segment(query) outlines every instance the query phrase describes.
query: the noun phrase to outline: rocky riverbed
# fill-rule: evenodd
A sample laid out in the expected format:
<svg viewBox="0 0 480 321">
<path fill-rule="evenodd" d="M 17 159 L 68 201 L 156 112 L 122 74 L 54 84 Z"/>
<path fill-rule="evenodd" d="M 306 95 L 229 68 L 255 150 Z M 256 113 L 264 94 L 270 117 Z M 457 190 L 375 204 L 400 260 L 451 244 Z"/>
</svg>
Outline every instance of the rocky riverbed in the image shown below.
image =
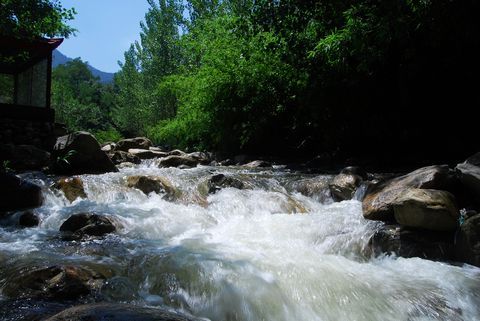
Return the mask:
<svg viewBox="0 0 480 321">
<path fill-rule="evenodd" d="M 55 170 L 2 174 L 2 195 L 0 230 L 0 320 L 7 320 L 286 320 L 480 320 L 479 221 L 477 195 L 479 165 L 474 157 L 454 168 L 442 165 L 425 167 L 402 175 L 373 174 L 352 166 L 334 175 L 305 174 L 263 161 L 227 166 L 233 162 L 212 159 L 210 154 L 160 150 L 141 138 L 95 148 L 92 154 L 88 136 L 76 141 L 70 137 L 56 149 Z"/>
</svg>

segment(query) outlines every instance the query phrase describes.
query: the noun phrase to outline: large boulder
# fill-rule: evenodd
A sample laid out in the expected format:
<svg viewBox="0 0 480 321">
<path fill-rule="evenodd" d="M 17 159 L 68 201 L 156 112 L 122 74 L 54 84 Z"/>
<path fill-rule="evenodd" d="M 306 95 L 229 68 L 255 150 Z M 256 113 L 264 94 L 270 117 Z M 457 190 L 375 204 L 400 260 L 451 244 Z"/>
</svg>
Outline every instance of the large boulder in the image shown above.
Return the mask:
<svg viewBox="0 0 480 321">
<path fill-rule="evenodd" d="M 440 190 L 450 190 L 455 183 L 455 177 L 453 171 L 446 165 L 435 165 L 422 168 L 402 176 L 388 180 L 388 181 L 374 185 L 368 190 L 362 204 L 363 212 L 363 216 L 367 219 L 385 221 L 394 221 L 394 214 L 393 207 L 396 198 L 401 192 L 407 188 L 433 189 Z"/>
<path fill-rule="evenodd" d="M 240 180 L 230 176 L 227 176 L 223 174 L 216 174 L 218 175 L 213 175 L 207 182 L 208 189 L 208 193 L 212 194 L 215 193 L 221 189 L 224 188 L 231 187 L 229 188 L 243 189 L 245 188 L 245 184 L 241 181 Z"/>
<path fill-rule="evenodd" d="M 477 205 L 480 204 L 480 167 L 479 167 L 468 162 L 465 163 L 457 165 L 455 169 L 461 183 L 473 197 L 472 196 L 473 200 Z"/>
<path fill-rule="evenodd" d="M 454 232 L 449 233 L 406 228 L 396 225 L 384 225 L 371 237 L 368 244 L 370 253 L 376 256 L 384 254 L 394 254 L 398 256 L 409 258 L 412 257 L 418 257 L 426 259 L 449 261 L 454 257 L 453 250 Z"/>
<path fill-rule="evenodd" d="M 77 132 L 64 136 L 58 138 L 54 150 L 53 155 L 55 163 L 54 170 L 61 173 L 72 174 L 83 174 L 87 173 L 92 174 L 99 174 L 109 172 L 116 172 L 118 170 L 106 154 L 106 153 L 102 151 L 100 145 L 93 135 L 87 132 Z"/>
<path fill-rule="evenodd" d="M 64 239 L 70 240 L 81 239 L 87 237 L 101 237 L 107 234 L 115 232 L 117 229 L 118 222 L 115 222 L 112 218 L 102 215 L 87 213 L 80 213 L 70 216 L 60 227 L 60 231 L 62 232 Z"/>
<path fill-rule="evenodd" d="M 362 183 L 362 179 L 360 176 L 352 174 L 342 174 L 335 176 L 333 180 L 329 185 L 330 190 L 332 197 L 335 201 L 339 201 L 348 200 L 352 199 L 357 189 Z"/>
<path fill-rule="evenodd" d="M 150 159 L 166 157 L 168 156 L 168 153 L 164 152 L 156 151 L 149 149 L 130 149 L 129 148 L 128 153 L 143 160 L 144 159 Z"/>
<path fill-rule="evenodd" d="M 68 265 L 58 265 L 54 266 L 38 268 L 31 270 L 24 270 L 6 280 L 2 293 L 8 297 L 21 298 L 33 298 L 45 300 L 73 300 L 91 294 L 102 286 L 105 276 L 86 268 Z"/>
<path fill-rule="evenodd" d="M 455 257 L 457 261 L 465 262 L 480 267 L 480 214 L 478 214 L 466 219 L 464 223 L 460 227 L 459 231 L 457 234 L 455 242 Z"/>
<path fill-rule="evenodd" d="M 114 303 L 99 303 L 95 304 L 90 304 L 72 307 L 57 314 L 45 320 L 46 321 L 130 321 L 193 321 L 197 319 L 167 310 L 159 308 L 142 307 L 133 305 Z"/>
<path fill-rule="evenodd" d="M 0 212 L 16 211 L 26 209 L 38 207 L 43 204 L 42 187 L 22 179 L 11 173 L 0 172 Z"/>
<path fill-rule="evenodd" d="M 137 138 L 124 139 L 119 141 L 114 148 L 115 151 L 121 151 L 128 152 L 129 149 L 144 149 L 148 150 L 152 145 L 152 143 L 148 138 L 142 137 L 135 137 Z"/>
<path fill-rule="evenodd" d="M 54 184 L 54 188 L 61 190 L 65 196 L 68 201 L 72 202 L 78 198 L 87 198 L 84 188 L 83 182 L 81 178 L 77 177 L 71 177 L 67 178 L 61 178 Z"/>
<path fill-rule="evenodd" d="M 4 155 L 2 155 L 2 158 L 7 159 L 11 168 L 22 171 L 27 170 L 41 170 L 50 165 L 50 153 L 35 146 L 29 145 L 5 145 L 4 150 Z"/>
<path fill-rule="evenodd" d="M 177 198 L 180 193 L 166 178 L 155 176 L 131 176 L 127 178 L 127 186 L 129 187 L 138 189 L 144 193 L 148 194 L 153 192 L 159 194 L 164 194 L 167 199 L 173 200 Z"/>
<path fill-rule="evenodd" d="M 127 162 L 135 164 L 140 164 L 141 160 L 140 158 L 130 153 L 123 151 L 113 151 L 115 152 L 109 154 L 109 156 L 112 162 L 116 165 Z"/>
<path fill-rule="evenodd" d="M 188 155 L 178 156 L 174 155 L 163 158 L 159 160 L 159 167 L 178 167 L 183 166 L 192 167 L 196 167 L 200 162 L 199 160 Z"/>
<path fill-rule="evenodd" d="M 427 189 L 416 189 L 410 188 L 402 191 L 396 198 L 393 204 L 395 220 L 403 226 L 439 231 L 454 231 L 458 226 L 458 222 L 460 214 L 459 210 L 456 205 L 455 198 L 450 192 Z"/>
</svg>

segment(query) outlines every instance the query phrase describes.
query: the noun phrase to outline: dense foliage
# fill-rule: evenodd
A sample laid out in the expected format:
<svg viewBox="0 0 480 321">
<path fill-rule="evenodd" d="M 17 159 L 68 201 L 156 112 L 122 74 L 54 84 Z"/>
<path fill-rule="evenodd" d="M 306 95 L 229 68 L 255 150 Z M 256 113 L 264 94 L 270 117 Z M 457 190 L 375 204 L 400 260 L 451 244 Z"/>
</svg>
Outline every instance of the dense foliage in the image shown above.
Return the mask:
<svg viewBox="0 0 480 321">
<path fill-rule="evenodd" d="M 0 34 L 4 35 L 20 37 L 40 37 L 44 36 L 51 37 L 59 36 L 63 37 L 67 37 L 73 34 L 75 29 L 67 25 L 66 21 L 73 19 L 75 13 L 75 9 L 67 9 L 62 6 L 59 0 L 0 0 Z"/>
<path fill-rule="evenodd" d="M 112 84 L 102 84 L 99 79 L 93 76 L 86 63 L 85 63 L 78 58 L 58 66 L 53 70 L 52 79 L 52 105 L 56 112 L 56 118 L 57 122 L 64 123 L 69 130 L 76 131 L 80 130 L 89 131 L 95 134 L 100 141 L 118 140 L 121 136 L 114 128 L 111 121 L 114 104 L 114 93 Z"/>
<path fill-rule="evenodd" d="M 141 40 L 132 45 L 116 79 L 119 92 L 115 117 L 120 129 L 130 134 L 147 134 L 158 142 L 174 144 L 183 147 L 197 147 L 228 151 L 283 152 L 343 151 L 347 154 L 371 153 L 373 149 L 385 152 L 410 147 L 404 151 L 432 152 L 441 146 L 454 150 L 461 149 L 455 140 L 468 138 L 471 118 L 463 114 L 480 102 L 474 84 L 479 69 L 478 56 L 480 22 L 474 15 L 480 5 L 475 1 L 442 0 L 362 1 L 234 0 L 215 1 L 207 0 L 149 0 L 151 7 L 142 24 Z M 445 104 L 453 114 L 440 111 Z"/>
</svg>

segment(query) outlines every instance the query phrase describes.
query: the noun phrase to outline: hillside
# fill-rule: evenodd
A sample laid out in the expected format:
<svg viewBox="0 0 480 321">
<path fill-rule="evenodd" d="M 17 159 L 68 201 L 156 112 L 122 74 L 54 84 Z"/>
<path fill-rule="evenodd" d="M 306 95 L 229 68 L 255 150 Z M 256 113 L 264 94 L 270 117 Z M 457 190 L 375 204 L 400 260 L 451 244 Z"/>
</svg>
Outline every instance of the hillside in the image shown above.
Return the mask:
<svg viewBox="0 0 480 321">
<path fill-rule="evenodd" d="M 89 69 L 95 77 L 99 77 L 101 82 L 104 83 L 109 83 L 113 81 L 114 73 L 103 72 L 88 64 Z M 71 58 L 66 56 L 58 50 L 53 51 L 53 60 L 52 64 L 53 68 L 57 67 L 59 65 L 64 64 L 74 59 Z"/>
</svg>

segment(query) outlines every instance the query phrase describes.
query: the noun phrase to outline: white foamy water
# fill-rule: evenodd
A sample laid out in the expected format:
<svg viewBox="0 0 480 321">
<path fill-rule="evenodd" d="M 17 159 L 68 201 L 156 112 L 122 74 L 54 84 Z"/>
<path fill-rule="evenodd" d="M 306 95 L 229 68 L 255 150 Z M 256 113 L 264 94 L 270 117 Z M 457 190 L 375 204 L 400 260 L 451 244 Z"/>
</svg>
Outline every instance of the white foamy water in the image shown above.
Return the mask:
<svg viewBox="0 0 480 321">
<path fill-rule="evenodd" d="M 83 176 L 88 199 L 69 203 L 59 194 L 48 190 L 46 204 L 36 211 L 42 216 L 41 227 L 29 230 L 4 229 L 0 235 L 0 253 L 15 264 L 26 261 L 73 262 L 108 267 L 116 275 L 102 293 L 110 300 L 148 305 L 170 306 L 207 319 L 218 321 L 288 321 L 344 320 L 373 321 L 401 320 L 410 321 L 443 320 L 480 320 L 480 269 L 469 266 L 457 266 L 415 258 L 409 259 L 390 257 L 372 258 L 366 254 L 367 242 L 379 224 L 363 220 L 360 202 L 355 200 L 336 203 L 319 201 L 284 189 L 285 183 L 301 177 L 280 171 L 264 172 L 204 167 L 189 170 L 163 169 L 143 165 L 112 174 Z M 91 212 L 116 216 L 124 226 L 118 235 L 95 241 L 70 243 L 57 240 L 58 228 L 70 215 L 81 212 Z M 128 175 L 155 175 L 165 177 L 182 192 L 175 202 L 164 200 L 161 195 L 143 193 L 126 187 L 125 180 Z M 242 179 L 249 188 L 244 190 L 226 188 L 211 196 L 203 192 L 205 180 L 218 171 Z"/>
</svg>

